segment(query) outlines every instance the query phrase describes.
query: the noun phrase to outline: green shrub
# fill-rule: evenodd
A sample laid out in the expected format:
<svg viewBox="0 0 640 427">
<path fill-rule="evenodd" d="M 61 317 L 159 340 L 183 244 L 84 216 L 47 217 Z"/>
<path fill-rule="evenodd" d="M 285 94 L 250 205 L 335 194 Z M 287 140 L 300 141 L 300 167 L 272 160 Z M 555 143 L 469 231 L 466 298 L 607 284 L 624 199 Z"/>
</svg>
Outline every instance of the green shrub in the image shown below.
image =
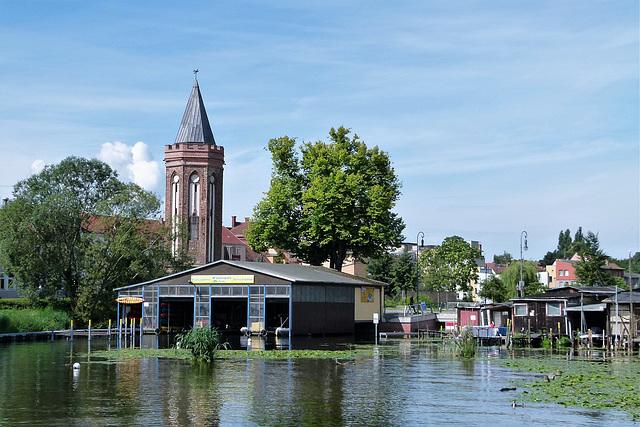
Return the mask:
<svg viewBox="0 0 640 427">
<path fill-rule="evenodd" d="M 58 330 L 64 329 L 68 329 L 70 322 L 70 317 L 65 313 L 48 307 L 46 308 L 14 309 L 0 311 L 0 333 L 11 333 L 34 332 L 46 331 L 50 330 L 52 320 L 54 323 L 54 328 Z"/>
<path fill-rule="evenodd" d="M 562 336 L 559 340 L 556 340 L 556 343 L 555 343 L 557 347 L 571 347 L 571 340 L 570 338 L 566 336 Z"/>
<path fill-rule="evenodd" d="M 197 360 L 208 362 L 214 359 L 217 351 L 227 347 L 227 343 L 221 343 L 221 338 L 216 328 L 202 327 L 197 327 L 184 334 L 177 335 L 177 346 L 182 349 L 186 349 L 191 350 L 193 357 Z"/>
<path fill-rule="evenodd" d="M 550 338 L 545 336 L 543 336 L 541 340 L 541 347 L 544 348 L 550 348 L 552 347 L 552 343 Z"/>
</svg>

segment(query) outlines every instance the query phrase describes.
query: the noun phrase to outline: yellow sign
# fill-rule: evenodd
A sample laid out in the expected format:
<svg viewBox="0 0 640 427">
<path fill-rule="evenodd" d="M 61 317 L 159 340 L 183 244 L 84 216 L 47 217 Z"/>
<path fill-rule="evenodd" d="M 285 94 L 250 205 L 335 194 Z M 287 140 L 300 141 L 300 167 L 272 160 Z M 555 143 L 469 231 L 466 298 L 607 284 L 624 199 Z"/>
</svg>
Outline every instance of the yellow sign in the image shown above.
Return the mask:
<svg viewBox="0 0 640 427">
<path fill-rule="evenodd" d="M 139 304 L 145 301 L 144 300 L 144 299 L 140 297 L 120 297 L 116 299 L 116 302 L 124 304 Z"/>
<path fill-rule="evenodd" d="M 372 287 L 361 287 L 361 303 L 373 303 L 374 301 L 374 288 Z"/>
<path fill-rule="evenodd" d="M 215 284 L 219 283 L 234 284 L 250 284 L 254 283 L 254 275 L 191 275 L 191 283 L 196 284 Z"/>
</svg>

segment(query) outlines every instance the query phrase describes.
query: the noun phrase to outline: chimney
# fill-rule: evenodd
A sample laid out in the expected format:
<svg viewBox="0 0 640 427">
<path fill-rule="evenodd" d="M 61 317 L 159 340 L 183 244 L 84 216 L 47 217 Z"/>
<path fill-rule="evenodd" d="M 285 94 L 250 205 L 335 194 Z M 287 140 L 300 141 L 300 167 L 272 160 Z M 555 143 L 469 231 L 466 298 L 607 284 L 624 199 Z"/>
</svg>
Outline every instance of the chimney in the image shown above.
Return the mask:
<svg viewBox="0 0 640 427">
<path fill-rule="evenodd" d="M 248 223 L 249 221 L 249 217 L 245 217 L 245 222 Z"/>
<path fill-rule="evenodd" d="M 236 216 L 234 215 L 233 217 L 232 215 L 232 219 L 231 228 L 236 227 L 237 223 L 236 222 Z"/>
</svg>

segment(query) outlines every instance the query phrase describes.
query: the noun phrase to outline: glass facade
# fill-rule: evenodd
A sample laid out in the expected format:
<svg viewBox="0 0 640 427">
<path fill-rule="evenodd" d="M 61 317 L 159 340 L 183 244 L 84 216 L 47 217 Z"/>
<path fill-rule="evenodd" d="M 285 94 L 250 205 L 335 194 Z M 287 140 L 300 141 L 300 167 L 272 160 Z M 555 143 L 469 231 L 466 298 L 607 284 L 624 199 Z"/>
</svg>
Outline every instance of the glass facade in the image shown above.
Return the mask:
<svg viewBox="0 0 640 427">
<path fill-rule="evenodd" d="M 259 332 L 264 329 L 265 321 L 265 310 L 266 298 L 277 298 L 290 299 L 290 285 L 284 285 L 217 285 L 159 285 L 151 284 L 119 290 L 118 297 L 140 297 L 144 299 L 142 312 L 143 316 L 143 325 L 146 330 L 155 330 L 160 328 L 161 302 L 181 301 L 187 303 L 192 300 L 193 306 L 193 321 L 196 326 L 206 326 L 211 324 L 212 312 L 212 300 L 228 298 L 246 298 L 248 306 L 248 325 L 252 331 Z"/>
</svg>

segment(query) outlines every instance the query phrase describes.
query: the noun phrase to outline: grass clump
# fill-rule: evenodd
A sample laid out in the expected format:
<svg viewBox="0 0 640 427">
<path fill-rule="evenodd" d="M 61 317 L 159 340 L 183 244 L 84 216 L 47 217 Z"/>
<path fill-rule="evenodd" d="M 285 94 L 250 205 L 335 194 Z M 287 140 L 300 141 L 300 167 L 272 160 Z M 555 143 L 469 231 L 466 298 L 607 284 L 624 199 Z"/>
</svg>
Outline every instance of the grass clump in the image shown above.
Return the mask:
<svg viewBox="0 0 640 427">
<path fill-rule="evenodd" d="M 183 334 L 178 335 L 177 340 L 177 347 L 181 349 L 186 349 L 191 351 L 194 359 L 209 362 L 214 359 L 218 351 L 227 347 L 227 343 L 222 343 L 220 335 L 216 328 L 202 327 L 196 327 L 191 330 Z"/>
<path fill-rule="evenodd" d="M 446 345 L 450 348 L 454 355 L 460 357 L 469 358 L 474 357 L 476 350 L 476 343 L 475 339 L 473 335 L 473 329 L 469 327 L 470 328 L 463 328 L 460 334 L 450 337 L 446 339 Z"/>
</svg>

